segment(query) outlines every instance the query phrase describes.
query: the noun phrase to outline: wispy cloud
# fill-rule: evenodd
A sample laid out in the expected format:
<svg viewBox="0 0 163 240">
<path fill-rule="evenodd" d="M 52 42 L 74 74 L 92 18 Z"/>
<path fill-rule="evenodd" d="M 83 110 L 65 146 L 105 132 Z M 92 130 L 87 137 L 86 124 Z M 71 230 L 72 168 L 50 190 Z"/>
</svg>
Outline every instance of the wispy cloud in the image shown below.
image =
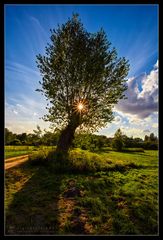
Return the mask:
<svg viewBox="0 0 163 240">
<path fill-rule="evenodd" d="M 47 33 L 47 31 L 45 31 L 45 30 L 38 19 L 36 17 L 30 16 L 29 17 L 30 19 L 33 23 L 33 28 L 34 26 L 37 30 L 37 32 L 41 32 L 40 33 L 44 39 L 48 38 L 49 37 Z"/>
<path fill-rule="evenodd" d="M 5 105 L 5 126 L 14 132 L 21 133 L 23 129 L 23 131 L 32 132 L 33 130 L 36 126 L 38 124 L 43 128 L 49 128 L 49 123 L 44 122 L 41 118 L 42 118 L 45 113 L 45 105 L 42 100 L 39 102 L 33 99 L 30 99 L 24 96 L 25 97 L 20 98 L 20 95 L 17 99 L 13 99 L 15 100 L 15 104 L 9 104 L 6 100 Z M 21 104 L 17 103 L 20 101 Z"/>
<path fill-rule="evenodd" d="M 34 70 L 34 68 L 30 68 L 30 67 L 17 62 L 7 61 L 6 60 L 5 68 L 8 70 L 13 71 L 24 74 L 28 74 L 26 73 L 33 74 L 39 76 L 40 76 L 40 75 L 39 71 Z"/>
<path fill-rule="evenodd" d="M 8 100 L 9 98 L 13 98 L 15 96 L 20 97 L 18 96 L 23 94 L 27 96 L 28 96 L 29 100 L 31 98 L 38 98 L 38 93 L 37 95 L 35 91 L 39 86 L 39 82 L 41 79 L 39 72 L 35 70 L 35 69 L 20 63 L 16 62 L 7 61 L 6 63 L 5 70 L 5 99 Z"/>
</svg>

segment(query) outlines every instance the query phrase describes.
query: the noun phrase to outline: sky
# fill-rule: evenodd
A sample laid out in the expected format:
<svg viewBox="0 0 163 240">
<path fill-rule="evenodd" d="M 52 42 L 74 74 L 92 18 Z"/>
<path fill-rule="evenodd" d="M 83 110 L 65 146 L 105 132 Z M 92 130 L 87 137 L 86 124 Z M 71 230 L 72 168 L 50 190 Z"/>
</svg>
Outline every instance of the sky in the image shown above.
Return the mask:
<svg viewBox="0 0 163 240">
<path fill-rule="evenodd" d="M 66 22 L 72 15 L 72 13 L 78 13 L 85 29 L 89 32 L 93 33 L 98 31 L 102 27 L 106 33 L 108 39 L 116 49 L 119 57 L 124 57 L 129 60 L 130 68 L 127 78 L 128 89 L 125 93 L 128 99 L 120 100 L 114 108 L 115 120 L 97 133 L 112 137 L 117 129 L 121 128 L 122 132 L 128 136 L 139 137 L 143 138 L 152 132 L 158 136 L 158 74 L 159 70 L 158 47 L 158 4 L 135 4 L 125 5 L 127 4 L 85 5 L 69 5 L 60 5 L 53 4 L 49 5 L 19 4 L 6 4 L 4 7 L 5 57 L 5 126 L 11 131 L 15 133 L 21 133 L 23 132 L 32 133 L 38 124 L 42 129 L 49 129 L 49 123 L 45 122 L 41 119 L 46 112 L 46 102 L 45 97 L 35 90 L 40 87 L 39 82 L 41 78 L 39 71 L 36 64 L 36 54 L 45 54 L 45 47 L 50 41 L 50 29 L 55 29 L 58 25 Z"/>
</svg>

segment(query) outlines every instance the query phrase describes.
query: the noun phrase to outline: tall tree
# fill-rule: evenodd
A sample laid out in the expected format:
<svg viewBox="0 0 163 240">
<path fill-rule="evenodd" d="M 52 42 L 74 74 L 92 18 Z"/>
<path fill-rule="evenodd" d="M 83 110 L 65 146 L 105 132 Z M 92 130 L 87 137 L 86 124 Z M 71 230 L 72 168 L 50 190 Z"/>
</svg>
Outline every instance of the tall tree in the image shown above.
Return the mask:
<svg viewBox="0 0 163 240">
<path fill-rule="evenodd" d="M 117 53 L 115 48 L 111 48 L 111 44 L 107 39 L 105 32 L 102 29 L 95 33 L 90 33 L 85 30 L 77 14 L 73 14 L 72 18 L 60 26 L 56 29 L 51 30 L 51 43 L 47 45 L 45 55 L 37 55 L 37 64 L 42 76 L 41 89 L 36 90 L 42 92 L 50 103 L 50 107 L 46 107 L 50 113 L 44 116 L 44 120 L 52 122 L 53 126 L 62 129 L 57 148 L 57 152 L 67 152 L 71 145 L 74 137 L 75 130 L 80 127 L 82 129 L 88 129 L 92 132 L 106 126 L 107 123 L 113 121 L 113 114 L 112 110 L 114 105 L 119 101 L 117 100 L 124 98 L 124 92 L 126 89 L 125 79 L 128 73 L 129 65 L 125 58 L 117 58 Z"/>
</svg>

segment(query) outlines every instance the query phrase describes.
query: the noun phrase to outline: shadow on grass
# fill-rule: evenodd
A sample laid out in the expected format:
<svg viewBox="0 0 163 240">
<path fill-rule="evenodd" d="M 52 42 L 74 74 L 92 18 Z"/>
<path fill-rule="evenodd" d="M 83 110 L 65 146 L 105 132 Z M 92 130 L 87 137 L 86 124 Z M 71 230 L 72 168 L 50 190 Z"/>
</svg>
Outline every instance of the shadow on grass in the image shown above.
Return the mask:
<svg viewBox="0 0 163 240">
<path fill-rule="evenodd" d="M 5 231 L 7 235 L 11 235 L 46 234 L 57 234 L 58 228 L 58 200 L 60 192 L 60 186 L 63 176 L 54 174 L 45 168 L 46 167 L 39 166 L 35 171 L 31 177 L 22 187 L 19 191 L 15 193 L 13 200 L 11 204 L 7 210 L 5 214 Z M 29 170 L 30 166 L 26 163 L 21 165 L 21 168 L 25 170 Z"/>
<path fill-rule="evenodd" d="M 95 150 L 90 152 L 99 154 L 104 153 L 115 152 L 122 153 L 135 154 L 147 156 L 151 156 L 150 155 L 145 153 L 143 149 L 141 150 L 142 149 L 138 150 L 140 149 L 136 150 L 128 149 L 123 149 L 122 151 L 118 151 L 111 149 L 103 149 L 99 150 Z"/>
<path fill-rule="evenodd" d="M 92 171 L 87 172 L 82 167 L 82 172 L 74 165 L 74 172 L 69 168 L 66 169 L 67 165 L 65 165 L 65 169 L 62 173 L 55 169 L 55 172 L 49 165 L 42 166 L 36 165 L 31 166 L 27 161 L 11 171 L 9 169 L 7 175 L 16 174 L 16 169 L 21 169 L 26 175 L 31 173 L 31 177 L 14 196 L 13 200 L 5 214 L 6 221 L 5 226 L 7 235 L 60 235 L 60 225 L 59 218 L 62 212 L 63 214 L 66 206 L 66 205 L 62 205 L 63 210 L 58 207 L 60 196 L 63 192 L 63 190 L 61 191 L 63 181 L 67 181 L 70 176 L 71 182 L 75 180 L 78 184 L 78 187 L 82 186 L 90 192 L 90 198 L 87 194 L 82 196 L 77 197 L 76 207 L 81 206 L 90 210 L 90 215 L 94 215 L 95 218 L 101 216 L 102 220 L 99 224 L 99 229 L 96 229 L 97 219 L 92 220 L 91 216 L 88 219 L 92 221 L 92 229 L 100 234 L 104 233 L 117 234 L 156 233 L 156 224 L 152 223 L 153 218 L 150 219 L 151 214 L 153 214 L 152 206 L 148 203 L 141 201 L 138 206 L 134 202 L 134 195 L 124 195 L 123 192 L 119 195 L 116 193 L 117 189 L 117 183 L 109 179 L 100 177 L 94 178 L 94 175 Z M 74 201 L 73 196 L 72 199 L 65 200 L 68 208 L 65 212 L 67 214 L 73 219 L 68 218 L 67 224 L 68 224 L 67 228 L 63 229 L 64 233 L 85 234 L 84 221 L 89 222 L 86 215 L 87 211 L 81 212 L 79 217 L 80 208 L 78 211 L 74 211 L 72 204 L 72 213 L 69 211 L 70 201 Z M 116 165 L 103 171 L 117 171 L 124 172 L 133 168 L 147 168 L 144 166 L 132 163 L 127 165 Z M 19 176 L 15 176 L 18 182 L 21 175 L 21 171 Z M 148 212 L 148 205 L 152 209 Z M 95 169 L 95 173 L 101 169 Z M 143 229 L 141 226 L 143 221 L 144 222 Z M 89 173 L 93 175 L 88 177 Z M 106 214 L 107 208 L 108 210 L 108 214 Z M 88 178 L 87 183 L 85 178 Z M 150 229 L 152 225 L 152 232 Z M 79 220 L 77 223 L 74 221 Z M 63 166 L 61 163 L 60 167 Z"/>
<path fill-rule="evenodd" d="M 103 153 L 108 153 L 114 150 L 110 149 L 96 149 L 89 152 L 100 154 Z"/>
</svg>

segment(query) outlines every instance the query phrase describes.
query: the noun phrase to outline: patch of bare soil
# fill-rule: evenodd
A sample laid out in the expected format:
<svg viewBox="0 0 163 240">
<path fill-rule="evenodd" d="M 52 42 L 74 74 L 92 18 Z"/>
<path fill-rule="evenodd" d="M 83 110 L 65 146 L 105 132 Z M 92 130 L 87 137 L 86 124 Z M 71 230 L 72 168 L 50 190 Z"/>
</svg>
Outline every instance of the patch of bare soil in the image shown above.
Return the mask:
<svg viewBox="0 0 163 240">
<path fill-rule="evenodd" d="M 77 199 L 76 201 L 75 197 L 84 197 L 84 193 L 80 189 L 75 186 L 75 181 L 73 181 L 71 180 L 68 184 L 68 189 L 63 193 L 63 197 L 60 196 L 58 203 L 59 213 L 59 223 L 60 229 L 64 229 L 68 222 L 70 232 L 74 234 L 89 234 L 93 233 L 93 228 L 92 224 L 89 223 L 89 218 L 87 214 L 87 210 L 86 209 L 82 209 L 76 208 L 74 207 L 77 207 Z"/>
<path fill-rule="evenodd" d="M 10 158 L 5 161 L 5 170 L 9 169 L 10 168 L 14 167 L 28 160 L 28 155 L 24 155 L 22 156 Z"/>
</svg>

